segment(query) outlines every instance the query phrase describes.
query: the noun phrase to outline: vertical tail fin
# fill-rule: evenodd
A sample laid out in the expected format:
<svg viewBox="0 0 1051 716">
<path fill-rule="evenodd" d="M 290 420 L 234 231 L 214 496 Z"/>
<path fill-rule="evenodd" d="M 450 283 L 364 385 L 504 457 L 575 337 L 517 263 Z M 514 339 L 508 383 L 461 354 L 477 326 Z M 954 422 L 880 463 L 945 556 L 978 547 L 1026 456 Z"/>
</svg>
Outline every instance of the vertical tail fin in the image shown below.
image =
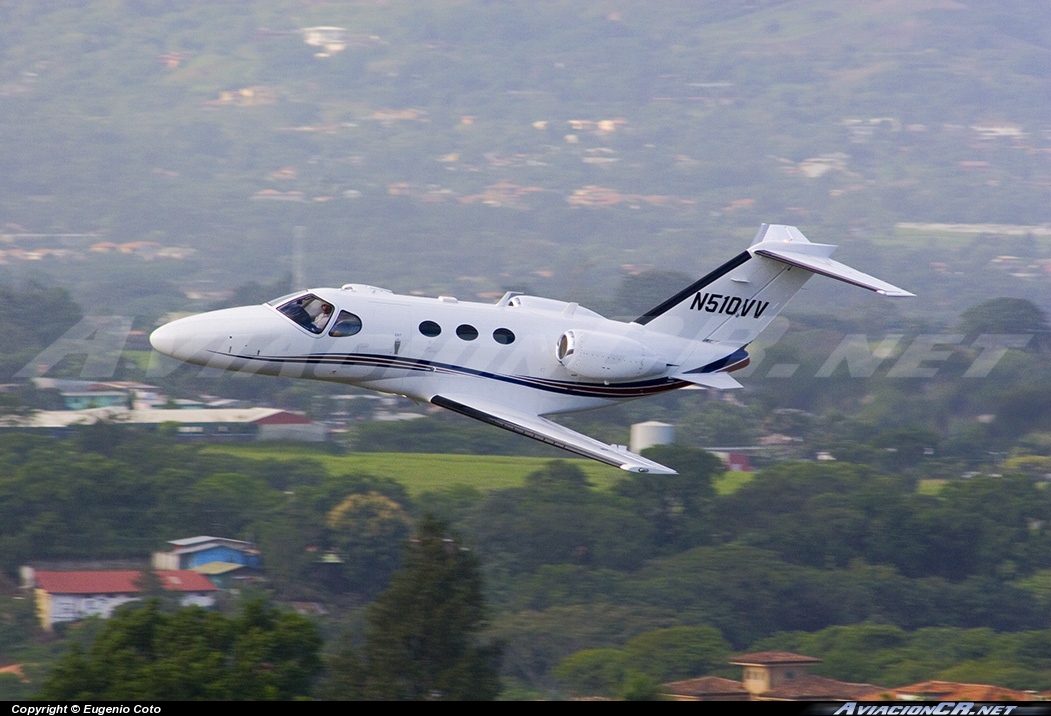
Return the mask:
<svg viewBox="0 0 1051 716">
<path fill-rule="evenodd" d="M 763 224 L 748 249 L 634 321 L 655 331 L 696 340 L 731 343 L 740 346 L 751 342 L 781 311 L 812 275 L 819 274 L 888 295 L 909 297 L 913 294 L 828 258 L 837 247 L 831 245 L 811 243 L 796 227 Z"/>
</svg>

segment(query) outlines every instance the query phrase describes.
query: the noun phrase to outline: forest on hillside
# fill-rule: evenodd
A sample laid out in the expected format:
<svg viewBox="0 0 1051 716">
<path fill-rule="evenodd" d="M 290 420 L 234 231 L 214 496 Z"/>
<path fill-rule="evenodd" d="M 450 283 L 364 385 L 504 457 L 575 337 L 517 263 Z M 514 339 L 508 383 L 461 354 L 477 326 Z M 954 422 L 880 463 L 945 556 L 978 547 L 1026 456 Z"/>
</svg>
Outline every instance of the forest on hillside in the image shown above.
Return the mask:
<svg viewBox="0 0 1051 716">
<path fill-rule="evenodd" d="M 0 10 L 0 77 L 2 278 L 63 284 L 90 313 L 120 311 L 149 325 L 166 311 L 202 308 L 248 280 L 317 285 L 362 281 L 398 290 L 471 297 L 524 288 L 607 310 L 620 277 L 653 268 L 701 275 L 743 245 L 761 222 L 799 224 L 814 241 L 843 244 L 846 258 L 925 290 L 923 304 L 904 310 L 948 317 L 985 298 L 1015 294 L 1044 304 L 1048 241 L 1042 232 L 1051 185 L 1047 31 L 1026 4 L 934 1 L 841 4 L 828 0 L 647 6 L 633 2 L 445 3 L 424 9 L 412 2 L 108 2 L 6 4 Z M 342 27 L 339 51 L 307 44 L 309 27 Z M 973 225 L 968 233 L 901 229 L 926 222 Z"/>
<path fill-rule="evenodd" d="M 374 605 L 390 599 L 418 529 L 448 530 L 477 563 L 478 594 L 471 643 L 500 644 L 500 688 L 507 698 L 620 693 L 640 674 L 654 683 L 708 674 L 736 677 L 726 662 L 733 654 L 761 648 L 792 648 L 826 660 L 819 670 L 829 676 L 890 686 L 990 669 L 1002 686 L 1048 689 L 1049 523 L 1051 498 L 1041 483 L 1023 472 L 949 481 L 931 490 L 921 468 L 886 470 L 863 462 L 782 463 L 729 490 L 721 489 L 723 465 L 706 452 L 682 446 L 655 448 L 646 455 L 679 469 L 679 476 L 626 475 L 606 490 L 591 487 L 578 467 L 554 460 L 528 476 L 519 487 L 493 489 L 461 482 L 412 498 L 397 480 L 330 472 L 314 461 L 237 459 L 117 425 L 86 429 L 71 442 L 18 434 L 0 435 L 0 553 L 5 581 L 21 563 L 122 557 L 139 559 L 174 535 L 213 533 L 256 541 L 264 558 L 266 581 L 253 594 L 283 604 L 321 603 L 326 613 L 295 626 L 317 663 L 298 677 L 297 692 L 336 697 L 354 693 L 354 653 L 395 626 L 378 627 Z M 77 659 L 102 659 L 114 627 L 60 630 L 58 642 L 34 624 L 31 601 L 0 599 L 0 659 L 27 665 L 31 685 L 0 676 L 2 692 L 17 698 L 39 688 L 70 643 Z M 196 628 L 222 642 L 225 627 L 211 617 Z M 235 619 L 246 603 L 226 600 L 219 611 Z M 54 680 L 78 673 L 63 661 Z M 879 649 L 879 659 L 864 659 L 865 644 Z M 164 659 L 174 644 L 148 658 Z M 436 518 L 446 527 L 425 527 Z"/>
</svg>

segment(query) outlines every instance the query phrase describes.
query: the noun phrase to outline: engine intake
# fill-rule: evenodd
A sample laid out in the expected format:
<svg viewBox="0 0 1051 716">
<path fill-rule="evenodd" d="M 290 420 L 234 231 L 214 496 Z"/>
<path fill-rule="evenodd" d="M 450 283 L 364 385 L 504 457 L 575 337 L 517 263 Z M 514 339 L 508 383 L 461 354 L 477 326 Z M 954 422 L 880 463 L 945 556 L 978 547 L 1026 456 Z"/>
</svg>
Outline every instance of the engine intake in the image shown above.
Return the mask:
<svg viewBox="0 0 1051 716">
<path fill-rule="evenodd" d="M 660 354 L 643 344 L 630 338 L 599 332 L 573 329 L 561 334 L 556 347 L 556 356 L 560 364 L 573 374 L 580 377 L 603 380 L 621 380 L 639 378 L 660 374 L 666 370 L 667 365 Z"/>
</svg>

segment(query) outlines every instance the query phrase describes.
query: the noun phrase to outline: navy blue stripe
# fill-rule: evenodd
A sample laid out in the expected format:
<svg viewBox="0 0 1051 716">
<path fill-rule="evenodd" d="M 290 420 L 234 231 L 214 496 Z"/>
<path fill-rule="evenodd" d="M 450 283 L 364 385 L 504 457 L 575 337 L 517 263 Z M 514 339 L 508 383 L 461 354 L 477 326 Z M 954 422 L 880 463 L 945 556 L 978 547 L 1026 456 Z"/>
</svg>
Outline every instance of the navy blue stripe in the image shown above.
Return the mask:
<svg viewBox="0 0 1051 716">
<path fill-rule="evenodd" d="M 644 325 L 671 309 L 706 286 L 748 261 L 752 257 L 747 250 L 737 256 L 647 312 L 635 320 L 634 323 Z"/>
<path fill-rule="evenodd" d="M 749 358 L 747 351 L 742 347 L 733 353 L 721 359 L 714 361 L 699 368 L 686 371 L 682 374 L 707 373 L 717 372 L 733 364 Z"/>
<path fill-rule="evenodd" d="M 485 378 L 559 394 L 592 397 L 619 398 L 639 397 L 677 389 L 686 386 L 687 382 L 666 378 L 608 385 L 599 383 L 593 384 L 551 380 L 499 374 L 453 365 L 386 355 L 354 354 L 320 354 L 292 357 L 235 355 L 219 353 L 216 354 L 246 360 L 290 364 L 321 365 L 325 364 L 370 366 L 380 368 L 392 368 L 421 372 L 441 372 Z"/>
</svg>

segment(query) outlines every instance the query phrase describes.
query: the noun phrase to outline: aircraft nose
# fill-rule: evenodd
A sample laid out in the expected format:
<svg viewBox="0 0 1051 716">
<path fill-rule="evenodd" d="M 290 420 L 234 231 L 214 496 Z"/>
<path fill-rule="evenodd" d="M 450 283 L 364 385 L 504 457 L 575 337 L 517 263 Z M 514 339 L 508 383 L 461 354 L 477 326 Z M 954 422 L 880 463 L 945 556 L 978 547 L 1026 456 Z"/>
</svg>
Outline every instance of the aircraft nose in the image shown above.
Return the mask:
<svg viewBox="0 0 1051 716">
<path fill-rule="evenodd" d="M 186 323 L 187 319 L 180 319 L 162 326 L 154 330 L 149 337 L 150 342 L 154 349 L 160 353 L 181 360 L 187 360 L 193 352 L 192 346 L 194 333 Z"/>
<path fill-rule="evenodd" d="M 294 327 L 289 321 L 265 306 L 244 306 L 199 314 L 179 319 L 155 329 L 150 336 L 150 341 L 155 350 L 176 360 L 221 368 L 225 368 L 235 343 L 241 348 L 250 340 L 258 350 L 269 346 L 282 331 Z"/>
</svg>

